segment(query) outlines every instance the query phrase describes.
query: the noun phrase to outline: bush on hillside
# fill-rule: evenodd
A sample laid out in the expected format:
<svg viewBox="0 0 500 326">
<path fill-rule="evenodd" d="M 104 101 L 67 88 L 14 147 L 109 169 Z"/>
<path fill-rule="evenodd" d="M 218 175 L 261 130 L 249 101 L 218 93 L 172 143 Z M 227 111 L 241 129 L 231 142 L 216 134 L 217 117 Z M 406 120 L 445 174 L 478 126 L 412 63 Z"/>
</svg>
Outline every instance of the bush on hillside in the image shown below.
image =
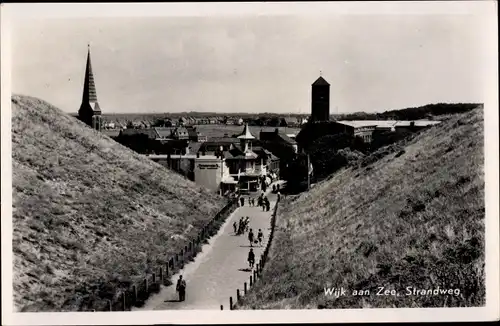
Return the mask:
<svg viewBox="0 0 500 326">
<path fill-rule="evenodd" d="M 341 115 L 338 120 L 385 120 L 389 119 L 396 120 L 409 120 L 432 119 L 433 116 L 437 116 L 449 114 L 458 114 L 467 112 L 481 105 L 477 103 L 456 103 L 452 104 L 448 103 L 438 103 L 436 104 L 429 104 L 424 106 L 407 108 L 403 109 L 386 111 L 382 113 L 372 113 L 358 112 L 350 114 Z"/>
</svg>

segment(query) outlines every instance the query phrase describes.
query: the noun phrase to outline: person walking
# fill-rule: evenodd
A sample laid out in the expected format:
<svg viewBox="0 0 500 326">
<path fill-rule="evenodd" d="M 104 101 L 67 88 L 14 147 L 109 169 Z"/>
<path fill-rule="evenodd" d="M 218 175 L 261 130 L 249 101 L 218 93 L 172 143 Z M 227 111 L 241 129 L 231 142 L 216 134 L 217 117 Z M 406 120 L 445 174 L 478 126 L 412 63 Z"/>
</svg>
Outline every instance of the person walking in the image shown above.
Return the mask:
<svg viewBox="0 0 500 326">
<path fill-rule="evenodd" d="M 257 239 L 258 237 L 259 246 L 262 246 L 263 237 L 263 233 L 261 229 L 259 229 L 258 232 Z"/>
<path fill-rule="evenodd" d="M 249 267 L 252 268 L 253 268 L 255 260 L 255 255 L 252 248 L 251 248 L 248 254 L 248 256 L 247 260 L 249 264 Z"/>
<path fill-rule="evenodd" d="M 252 229 L 251 228 L 248 235 L 248 239 L 250 242 L 250 247 L 253 247 L 254 238 L 254 234 Z"/>
<path fill-rule="evenodd" d="M 240 217 L 239 223 L 238 230 L 237 234 L 239 235 L 243 233 L 244 228 L 244 224 L 243 217 Z"/>
<path fill-rule="evenodd" d="M 237 225 L 236 220 L 233 224 L 233 229 L 235 234 L 237 234 L 237 228 L 238 230 Z"/>
<path fill-rule="evenodd" d="M 185 301 L 186 282 L 183 278 L 181 274 L 177 282 L 176 289 L 179 295 L 179 300 L 180 302 Z"/>
<path fill-rule="evenodd" d="M 244 197 L 240 197 L 240 200 L 241 206 L 244 206 Z"/>
<path fill-rule="evenodd" d="M 279 202 L 281 198 L 281 195 L 279 191 L 277 193 L 277 201 Z"/>
</svg>

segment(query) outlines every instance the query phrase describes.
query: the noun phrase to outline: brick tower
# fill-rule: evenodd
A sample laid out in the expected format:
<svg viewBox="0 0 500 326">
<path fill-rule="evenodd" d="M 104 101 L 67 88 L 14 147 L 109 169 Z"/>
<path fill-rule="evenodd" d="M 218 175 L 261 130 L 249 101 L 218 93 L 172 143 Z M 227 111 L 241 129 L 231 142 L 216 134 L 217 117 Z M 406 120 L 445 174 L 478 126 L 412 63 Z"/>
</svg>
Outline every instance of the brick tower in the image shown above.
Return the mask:
<svg viewBox="0 0 500 326">
<path fill-rule="evenodd" d="M 322 121 L 329 121 L 330 119 L 329 105 L 330 91 L 330 85 L 324 78 L 320 76 L 312 85 L 311 104 L 311 121 L 315 122 Z"/>
</svg>

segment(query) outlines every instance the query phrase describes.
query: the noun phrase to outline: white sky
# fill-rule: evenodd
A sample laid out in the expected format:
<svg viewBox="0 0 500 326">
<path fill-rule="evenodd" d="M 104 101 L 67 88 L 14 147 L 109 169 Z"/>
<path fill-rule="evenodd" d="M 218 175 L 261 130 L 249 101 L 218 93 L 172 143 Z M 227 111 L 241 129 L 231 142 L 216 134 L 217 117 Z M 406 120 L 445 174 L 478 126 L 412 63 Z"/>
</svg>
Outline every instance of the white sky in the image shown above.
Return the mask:
<svg viewBox="0 0 500 326">
<path fill-rule="evenodd" d="M 484 102 L 484 62 L 488 39 L 484 14 L 414 15 L 408 10 L 403 14 L 295 14 L 287 16 L 249 14 L 202 17 L 83 18 L 16 21 L 12 27 L 12 92 L 40 97 L 68 112 L 76 112 L 80 107 L 88 41 L 91 45 L 92 62 L 98 98 L 103 113 L 181 112 L 186 111 L 310 113 L 310 86 L 322 70 L 324 78 L 331 84 L 330 112 L 382 111 L 439 102 Z"/>
</svg>

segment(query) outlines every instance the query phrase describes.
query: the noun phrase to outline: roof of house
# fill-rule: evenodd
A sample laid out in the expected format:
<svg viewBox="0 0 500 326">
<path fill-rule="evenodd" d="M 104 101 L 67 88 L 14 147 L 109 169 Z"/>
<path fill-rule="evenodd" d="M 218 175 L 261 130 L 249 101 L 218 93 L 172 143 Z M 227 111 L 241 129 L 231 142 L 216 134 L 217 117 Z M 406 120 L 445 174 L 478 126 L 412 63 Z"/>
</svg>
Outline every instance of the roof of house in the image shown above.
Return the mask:
<svg viewBox="0 0 500 326">
<path fill-rule="evenodd" d="M 330 86 L 330 85 L 324 78 L 320 76 L 312 85 L 313 86 Z"/>
<path fill-rule="evenodd" d="M 184 127 L 178 127 L 174 129 L 173 132 L 176 133 L 182 133 L 182 134 L 186 133 L 186 134 L 188 133 L 188 129 Z"/>
<path fill-rule="evenodd" d="M 279 132 L 278 135 L 282 140 L 292 145 L 294 145 L 298 143 L 293 139 L 291 138 L 286 134 L 282 132 Z"/>
<path fill-rule="evenodd" d="M 155 127 L 154 129 L 160 138 L 169 138 L 173 129 L 172 127 Z"/>
<path fill-rule="evenodd" d="M 199 142 L 190 142 L 188 147 L 189 147 L 190 154 L 191 153 L 197 153 L 200 149 L 203 143 Z"/>
</svg>

